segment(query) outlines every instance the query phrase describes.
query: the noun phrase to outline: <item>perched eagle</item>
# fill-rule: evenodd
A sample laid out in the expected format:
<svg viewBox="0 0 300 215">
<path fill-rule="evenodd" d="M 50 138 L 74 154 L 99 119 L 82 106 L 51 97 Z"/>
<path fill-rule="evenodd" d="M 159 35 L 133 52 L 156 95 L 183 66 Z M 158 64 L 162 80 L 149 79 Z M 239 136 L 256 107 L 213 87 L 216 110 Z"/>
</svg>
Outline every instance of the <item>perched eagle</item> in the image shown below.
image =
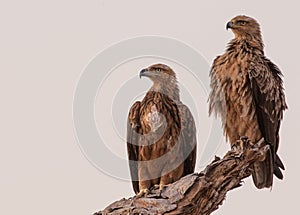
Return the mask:
<svg viewBox="0 0 300 215">
<path fill-rule="evenodd" d="M 280 169 L 284 170 L 284 166 L 277 153 L 279 142 L 279 134 L 280 124 L 283 117 L 283 112 L 287 107 L 283 87 L 282 74 L 278 67 L 264 56 L 264 47 L 261 34 L 260 27 L 257 21 L 252 18 L 245 16 L 237 16 L 227 23 L 226 29 L 230 28 L 233 32 L 235 37 L 228 45 L 226 52 L 214 60 L 210 74 L 211 82 L 211 91 L 209 97 L 209 113 L 214 113 L 221 116 L 225 135 L 232 145 L 243 136 L 246 136 L 254 143 L 264 138 L 264 143 L 270 146 L 270 150 L 267 154 L 265 160 L 254 164 L 252 176 L 256 187 L 260 189 L 271 187 L 273 182 L 273 173 L 280 179 L 284 178 Z"/>
<path fill-rule="evenodd" d="M 146 77 L 152 80 L 153 84 L 151 88 L 144 97 L 142 101 L 135 102 L 129 111 L 127 127 L 127 146 L 130 170 L 134 192 L 139 196 L 149 192 L 149 188 L 159 186 L 160 190 L 166 185 L 175 181 L 186 175 L 194 172 L 196 157 L 196 129 L 193 117 L 188 107 L 183 104 L 180 100 L 178 87 L 175 73 L 171 68 L 163 64 L 156 64 L 144 69 L 139 73 L 140 77 Z"/>
</svg>

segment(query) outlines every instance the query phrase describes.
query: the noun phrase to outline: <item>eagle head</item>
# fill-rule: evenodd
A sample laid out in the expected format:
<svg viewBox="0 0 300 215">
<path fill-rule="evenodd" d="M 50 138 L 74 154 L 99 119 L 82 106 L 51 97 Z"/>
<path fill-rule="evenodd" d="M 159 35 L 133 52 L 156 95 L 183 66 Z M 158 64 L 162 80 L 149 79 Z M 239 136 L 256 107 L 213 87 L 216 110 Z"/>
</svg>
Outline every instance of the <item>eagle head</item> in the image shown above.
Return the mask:
<svg viewBox="0 0 300 215">
<path fill-rule="evenodd" d="M 236 38 L 257 38 L 261 39 L 261 35 L 259 23 L 254 19 L 250 17 L 244 15 L 240 15 L 238 16 L 237 16 L 232 19 L 226 24 L 226 28 L 228 31 L 229 27 L 233 32 L 234 33 Z"/>
<path fill-rule="evenodd" d="M 176 81 L 176 75 L 174 71 L 168 66 L 163 64 L 156 64 L 152 65 L 147 68 L 141 70 L 139 76 L 142 77 L 146 77 L 150 78 L 154 83 L 158 82 L 162 83 L 168 81 L 168 80 L 170 81 L 175 79 Z"/>
</svg>

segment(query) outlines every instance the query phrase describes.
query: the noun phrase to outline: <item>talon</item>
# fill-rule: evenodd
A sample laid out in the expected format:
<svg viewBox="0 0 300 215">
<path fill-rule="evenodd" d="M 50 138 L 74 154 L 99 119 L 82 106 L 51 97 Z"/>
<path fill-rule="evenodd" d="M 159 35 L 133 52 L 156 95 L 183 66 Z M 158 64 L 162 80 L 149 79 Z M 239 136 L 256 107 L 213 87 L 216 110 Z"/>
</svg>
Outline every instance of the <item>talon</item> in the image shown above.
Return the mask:
<svg viewBox="0 0 300 215">
<path fill-rule="evenodd" d="M 140 190 L 140 192 L 134 197 L 136 198 L 140 198 L 144 196 L 145 195 L 150 193 L 149 189 L 142 189 L 144 190 Z"/>
<path fill-rule="evenodd" d="M 166 187 L 168 187 L 166 185 L 162 184 L 159 186 L 159 190 L 161 191 Z"/>
<path fill-rule="evenodd" d="M 152 187 L 155 189 L 159 189 L 160 187 L 160 185 L 158 184 L 156 184 Z"/>
<path fill-rule="evenodd" d="M 162 191 L 166 186 L 167 188 L 167 185 L 161 184 L 155 184 L 153 187 L 153 189 L 159 189 L 159 196 L 161 196 L 162 192 Z"/>
</svg>

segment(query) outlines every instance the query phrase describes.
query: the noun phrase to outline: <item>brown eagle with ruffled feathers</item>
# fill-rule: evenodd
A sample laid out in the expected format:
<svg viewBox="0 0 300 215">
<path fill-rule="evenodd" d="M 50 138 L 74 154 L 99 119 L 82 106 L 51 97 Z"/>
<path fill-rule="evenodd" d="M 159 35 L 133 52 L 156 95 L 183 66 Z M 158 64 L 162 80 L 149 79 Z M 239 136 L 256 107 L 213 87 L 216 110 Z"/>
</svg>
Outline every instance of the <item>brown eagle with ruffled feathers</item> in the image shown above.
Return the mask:
<svg viewBox="0 0 300 215">
<path fill-rule="evenodd" d="M 266 156 L 265 160 L 254 163 L 252 176 L 256 187 L 260 189 L 271 187 L 273 182 L 273 173 L 277 178 L 282 179 L 283 175 L 280 169 L 284 170 L 284 166 L 277 153 L 279 142 L 279 134 L 280 124 L 283 117 L 283 112 L 287 107 L 283 87 L 282 74 L 278 67 L 264 55 L 264 47 L 261 34 L 260 27 L 257 21 L 252 18 L 245 16 L 237 16 L 227 23 L 226 28 L 232 30 L 235 36 L 228 45 L 226 52 L 214 60 L 210 74 L 211 80 L 211 90 L 209 98 L 209 113 L 215 112 L 215 114 L 221 116 L 223 126 L 225 135 L 232 145 L 243 136 L 247 136 L 253 143 L 257 142 L 263 138 L 265 144 L 269 145 L 270 149 Z"/>
<path fill-rule="evenodd" d="M 146 77 L 152 80 L 153 84 L 151 88 L 144 97 L 142 101 L 135 102 L 130 109 L 128 117 L 127 132 L 127 146 L 130 170 L 134 192 L 139 196 L 149 192 L 149 189 L 154 186 L 159 186 L 160 190 L 166 185 L 175 181 L 186 175 L 194 172 L 196 157 L 196 129 L 194 120 L 189 108 L 180 101 L 179 92 L 175 73 L 169 66 L 162 64 L 156 64 L 144 69 L 140 73 L 140 77 Z"/>
</svg>

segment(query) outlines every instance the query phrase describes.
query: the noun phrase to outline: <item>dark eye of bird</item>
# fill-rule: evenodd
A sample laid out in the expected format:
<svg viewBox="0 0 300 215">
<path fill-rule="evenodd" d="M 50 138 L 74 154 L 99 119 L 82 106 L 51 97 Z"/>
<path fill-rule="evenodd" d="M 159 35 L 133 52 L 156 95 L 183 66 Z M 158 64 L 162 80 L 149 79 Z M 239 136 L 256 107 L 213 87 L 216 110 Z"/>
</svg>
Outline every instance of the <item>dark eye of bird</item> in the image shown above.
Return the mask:
<svg viewBox="0 0 300 215">
<path fill-rule="evenodd" d="M 161 69 L 160 68 L 156 68 L 155 71 L 157 72 L 161 72 Z"/>
</svg>

